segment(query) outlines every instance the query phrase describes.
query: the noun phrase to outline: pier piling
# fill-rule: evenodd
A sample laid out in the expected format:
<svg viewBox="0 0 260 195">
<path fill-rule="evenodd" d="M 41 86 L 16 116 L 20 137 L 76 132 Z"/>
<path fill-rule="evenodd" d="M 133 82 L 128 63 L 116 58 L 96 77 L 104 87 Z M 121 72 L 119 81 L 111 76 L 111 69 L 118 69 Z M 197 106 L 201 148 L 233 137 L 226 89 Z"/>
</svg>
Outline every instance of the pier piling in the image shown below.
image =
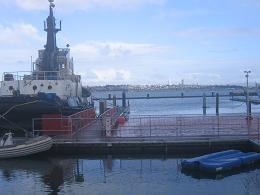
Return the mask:
<svg viewBox="0 0 260 195">
<path fill-rule="evenodd" d="M 203 115 L 206 115 L 206 107 L 207 109 L 206 104 L 206 94 L 204 92 L 203 97 Z"/>
<path fill-rule="evenodd" d="M 125 109 L 126 105 L 126 93 L 124 91 L 122 94 L 122 107 L 124 107 Z"/>
<path fill-rule="evenodd" d="M 116 107 L 117 105 L 116 101 L 116 97 L 117 96 L 113 95 L 113 107 Z"/>
<path fill-rule="evenodd" d="M 216 93 L 216 115 L 219 115 L 219 93 Z"/>
<path fill-rule="evenodd" d="M 100 115 L 104 113 L 106 111 L 107 107 L 107 105 L 106 100 L 100 100 L 99 103 L 99 113 Z"/>
<path fill-rule="evenodd" d="M 252 104 L 249 100 L 249 117 L 253 116 L 252 115 Z"/>
</svg>

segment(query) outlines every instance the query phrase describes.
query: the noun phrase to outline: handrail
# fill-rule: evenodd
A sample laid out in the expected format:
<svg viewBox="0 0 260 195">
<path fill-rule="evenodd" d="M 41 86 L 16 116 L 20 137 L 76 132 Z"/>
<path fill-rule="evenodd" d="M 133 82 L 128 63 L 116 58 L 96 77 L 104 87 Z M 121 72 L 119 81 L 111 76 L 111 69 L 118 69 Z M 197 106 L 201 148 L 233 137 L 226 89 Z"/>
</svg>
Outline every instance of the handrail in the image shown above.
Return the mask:
<svg viewBox="0 0 260 195">
<path fill-rule="evenodd" d="M 8 72 L 4 72 L 2 78 L 3 82 L 5 80 L 11 81 L 24 80 L 68 80 L 80 80 L 80 75 L 69 74 L 65 73 L 61 70 L 62 71 L 26 71 Z"/>
<path fill-rule="evenodd" d="M 225 136 L 230 136 L 237 137 L 241 136 L 251 138 L 256 140 L 260 138 L 260 116 L 253 116 L 252 120 L 248 121 L 246 115 L 236 116 L 212 116 L 206 117 L 202 115 L 201 116 L 187 117 L 170 117 L 158 116 L 154 117 L 150 116 L 149 117 L 129 116 L 127 122 L 111 128 L 111 138 L 125 139 L 126 138 L 153 138 L 160 137 L 162 138 L 173 137 L 177 139 L 185 137 L 193 138 L 191 137 L 203 137 L 208 136 L 212 138 L 217 138 Z M 74 118 L 70 118 L 70 125 L 67 130 L 72 132 L 69 137 L 72 138 L 76 136 L 85 139 L 99 139 L 108 138 L 105 133 L 106 129 L 104 126 L 104 118 L 92 118 L 76 117 Z M 46 118 L 46 120 L 66 120 L 63 118 Z M 60 131 L 57 129 L 48 129 L 47 131 L 51 132 Z M 40 132 L 43 130 L 35 128 L 34 132 Z M 33 122 L 38 122 L 35 118 Z M 107 116 L 112 119 L 113 116 Z M 78 130 L 77 127 L 81 127 Z"/>
</svg>

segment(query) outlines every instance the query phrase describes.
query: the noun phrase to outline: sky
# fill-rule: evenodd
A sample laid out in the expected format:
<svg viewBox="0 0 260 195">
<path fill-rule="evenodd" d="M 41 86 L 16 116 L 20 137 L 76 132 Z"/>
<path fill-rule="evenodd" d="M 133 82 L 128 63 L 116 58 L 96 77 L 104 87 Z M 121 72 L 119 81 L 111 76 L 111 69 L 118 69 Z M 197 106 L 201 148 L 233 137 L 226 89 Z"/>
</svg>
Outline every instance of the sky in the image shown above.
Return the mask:
<svg viewBox="0 0 260 195">
<path fill-rule="evenodd" d="M 123 0 L 55 0 L 55 15 L 57 20 L 62 20 L 62 31 L 57 34 L 58 47 L 62 48 L 70 43 L 71 53 L 74 59 L 75 72 L 82 75 L 83 84 L 91 86 L 96 85 L 119 84 L 179 84 L 183 79 L 185 84 L 245 84 L 244 70 L 252 70 L 249 78 L 251 83 L 260 82 L 260 0 Z M 47 0 L 0 0 L 0 73 L 18 71 L 31 71 L 31 55 L 35 61 L 37 57 L 37 50 L 42 48 L 46 41 L 46 34 L 43 30 L 43 22 L 48 15 L 48 8 L 49 4 Z"/>
</svg>

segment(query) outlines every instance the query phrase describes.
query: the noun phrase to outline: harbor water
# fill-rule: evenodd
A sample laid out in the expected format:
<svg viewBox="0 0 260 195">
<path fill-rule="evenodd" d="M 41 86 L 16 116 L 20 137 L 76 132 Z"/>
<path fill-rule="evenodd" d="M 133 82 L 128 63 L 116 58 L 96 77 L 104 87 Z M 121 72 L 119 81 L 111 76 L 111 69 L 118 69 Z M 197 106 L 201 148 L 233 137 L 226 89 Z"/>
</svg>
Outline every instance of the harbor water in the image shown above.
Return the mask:
<svg viewBox="0 0 260 195">
<path fill-rule="evenodd" d="M 87 194 L 102 195 L 116 195 L 114 194 L 130 195 L 134 194 L 138 195 L 177 194 L 188 195 L 192 194 L 205 195 L 217 195 L 221 194 L 236 195 L 243 195 L 245 194 L 258 195 L 260 191 L 260 169 L 254 168 L 244 171 L 238 174 L 205 176 L 201 175 L 188 175 L 181 172 L 180 163 L 183 157 L 166 158 L 162 157 L 146 157 L 142 158 L 128 157 L 120 157 L 114 158 L 111 156 L 104 158 L 97 158 L 91 159 L 84 157 L 38 157 L 4 161 L 0 160 L 0 194 L 7 195 L 12 195 L 17 194 L 21 195 L 40 194 L 58 194 L 83 195 Z"/>
<path fill-rule="evenodd" d="M 137 116 L 138 115 L 182 115 L 199 114 L 203 114 L 203 97 L 199 98 L 184 98 L 150 99 L 137 99 L 129 100 L 131 112 L 131 115 Z M 150 91 L 152 90 L 142 91 L 127 91 L 126 94 L 127 97 L 147 97 L 148 93 L 150 97 L 167 96 L 179 96 L 183 93 L 184 96 L 203 96 L 203 94 L 210 96 L 213 94 L 219 93 L 221 95 L 227 95 L 231 92 L 241 92 L 241 90 L 227 89 L 216 90 L 212 89 L 177 89 L 173 90 L 158 90 Z M 219 102 L 219 110 L 220 114 L 235 113 L 246 113 L 246 103 L 241 102 L 231 101 L 231 96 L 229 97 L 220 97 Z M 93 96 L 97 98 L 108 98 L 110 93 L 112 98 L 114 94 L 115 96 L 121 98 L 122 96 L 122 91 L 93 91 Z M 216 97 L 214 96 L 212 97 L 207 97 L 206 102 L 207 110 L 207 114 L 216 114 Z M 252 113 L 260 113 L 260 105 L 252 105 Z M 98 112 L 98 102 L 95 102 L 96 107 Z M 119 100 L 116 102 L 120 105 L 123 103 Z M 108 105 L 112 105 L 112 101 L 108 101 Z"/>
<path fill-rule="evenodd" d="M 51 156 L 29 157 L 21 159 L 0 160 L 0 194 L 6 195 L 53 194 L 86 195 L 84 194 L 109 195 L 113 195 L 117 194 L 122 195 L 134 194 L 139 195 L 165 194 L 188 195 L 192 194 L 203 195 L 217 195 L 221 194 L 236 195 L 243 195 L 245 194 L 256 195 L 260 194 L 260 167 L 254 166 L 240 172 L 231 173 L 227 175 L 214 175 L 208 176 L 190 173 L 183 173 L 181 170 L 180 161 L 188 157 L 181 156 L 173 157 L 165 156 L 158 154 L 160 156 L 140 156 L 136 157 L 130 156 L 117 157 L 109 156 L 96 157 L 80 156 L 61 156 L 57 157 Z M 186 114 L 202 114 L 202 98 L 189 98 L 185 99 L 154 99 L 130 100 L 131 115 L 157 115 Z M 229 101 L 229 97 L 222 97 L 220 100 L 220 113 L 246 113 L 246 108 L 245 103 Z M 163 91 L 127 91 L 127 97 L 144 96 L 148 93 L 152 96 L 157 96 L 180 95 L 182 90 L 168 91 Z M 107 98 L 109 94 L 121 97 L 122 91 L 114 92 L 108 91 L 106 92 L 93 92 L 93 96 L 100 98 Z M 197 90 L 185 90 L 183 95 L 193 95 L 212 94 L 211 90 Z M 215 114 L 215 97 L 207 99 L 207 114 Z M 260 106 L 252 106 L 252 112 L 256 113 L 260 111 Z M 225 94 L 230 92 L 228 89 L 218 93 Z M 121 104 L 120 100 L 117 104 Z"/>
</svg>

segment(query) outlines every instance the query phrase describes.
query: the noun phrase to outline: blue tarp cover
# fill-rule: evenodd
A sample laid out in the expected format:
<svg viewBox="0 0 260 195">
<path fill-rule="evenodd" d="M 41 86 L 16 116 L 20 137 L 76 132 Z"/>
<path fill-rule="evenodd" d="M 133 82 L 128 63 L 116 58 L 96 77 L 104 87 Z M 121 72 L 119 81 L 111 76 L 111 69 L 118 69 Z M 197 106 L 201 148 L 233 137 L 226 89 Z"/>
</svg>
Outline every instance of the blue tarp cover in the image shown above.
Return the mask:
<svg viewBox="0 0 260 195">
<path fill-rule="evenodd" d="M 252 164 L 256 162 L 260 161 L 260 154 L 258 153 L 253 152 L 245 153 L 238 150 L 226 150 L 228 151 L 224 151 L 210 154 L 182 161 L 182 168 L 186 169 L 199 170 L 209 172 L 217 172 L 234 169 L 245 165 Z"/>
</svg>

